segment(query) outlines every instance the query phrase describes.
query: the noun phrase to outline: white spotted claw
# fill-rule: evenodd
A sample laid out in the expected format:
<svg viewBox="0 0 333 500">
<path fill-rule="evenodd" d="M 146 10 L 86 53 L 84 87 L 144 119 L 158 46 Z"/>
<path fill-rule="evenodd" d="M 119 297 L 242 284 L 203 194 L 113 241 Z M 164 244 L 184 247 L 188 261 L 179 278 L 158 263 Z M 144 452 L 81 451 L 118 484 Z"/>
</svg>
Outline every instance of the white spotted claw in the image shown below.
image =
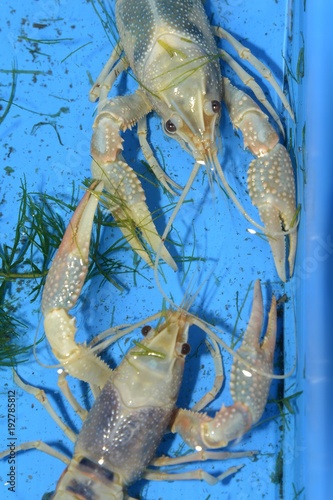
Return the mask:
<svg viewBox="0 0 333 500">
<path fill-rule="evenodd" d="M 286 238 L 289 238 L 288 251 L 288 257 L 289 277 L 293 274 L 294 263 L 297 243 L 296 197 L 294 175 L 290 157 L 286 149 L 279 141 L 278 135 L 270 124 L 267 115 L 261 111 L 257 104 L 245 93 L 231 85 L 229 80 L 225 79 L 225 100 L 234 127 L 242 131 L 244 140 L 244 146 L 250 150 L 257 158 L 251 162 L 248 172 L 248 184 L 249 192 L 253 205 L 258 208 L 261 219 L 264 224 L 264 231 L 269 241 L 278 274 L 283 281 L 287 281 L 286 248 Z"/>
<path fill-rule="evenodd" d="M 109 199 L 109 209 L 125 237 L 132 247 L 149 265 L 153 264 L 144 242 L 148 243 L 155 252 L 161 247 L 160 255 L 175 271 L 178 267 L 162 242 L 158 234 L 150 212 L 146 204 L 146 197 L 140 181 L 133 169 L 126 163 L 122 155 L 123 146 L 119 131 L 131 128 L 135 122 L 147 113 L 147 104 L 145 100 L 139 98 L 140 93 L 138 91 L 134 96 L 117 97 L 110 101 L 100 100 L 98 114 L 93 125 L 94 131 L 91 146 L 91 155 L 93 159 L 91 167 L 92 174 L 95 179 L 102 180 Z M 141 234 L 141 239 L 138 235 L 138 229 Z"/>
<path fill-rule="evenodd" d="M 265 337 L 260 345 L 260 339 L 263 323 L 263 303 L 260 282 L 256 281 L 254 289 L 254 296 L 251 317 L 240 348 L 237 353 L 246 363 L 242 362 L 238 356 L 234 359 L 231 375 L 230 389 L 234 404 L 228 407 L 223 406 L 213 419 L 204 413 L 199 414 L 188 410 L 179 410 L 172 427 L 172 432 L 178 432 L 190 447 L 197 449 L 218 448 L 227 446 L 230 441 L 241 438 L 261 417 L 264 411 L 271 382 L 271 376 L 273 372 L 273 361 L 276 339 L 276 300 L 273 296 Z"/>
<path fill-rule="evenodd" d="M 105 363 L 83 344 L 79 345 L 75 341 L 76 328 L 74 319 L 67 312 L 74 307 L 79 296 L 87 274 L 89 257 L 89 247 L 94 216 L 98 201 L 98 197 L 103 189 L 103 181 L 98 184 L 94 183 L 85 194 L 74 213 L 72 217 L 48 274 L 43 293 L 42 302 L 42 310 L 44 317 L 44 325 L 45 333 L 55 356 L 68 373 L 73 376 L 97 386 L 104 385 L 111 372 Z"/>
</svg>

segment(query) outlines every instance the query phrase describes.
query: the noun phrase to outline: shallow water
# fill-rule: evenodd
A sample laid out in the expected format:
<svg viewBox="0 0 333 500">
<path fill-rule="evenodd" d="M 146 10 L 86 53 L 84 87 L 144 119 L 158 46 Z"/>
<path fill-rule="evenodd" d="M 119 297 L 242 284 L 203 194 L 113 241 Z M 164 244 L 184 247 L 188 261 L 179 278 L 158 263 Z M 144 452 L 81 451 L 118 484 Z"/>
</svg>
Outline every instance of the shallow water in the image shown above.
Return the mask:
<svg viewBox="0 0 333 500">
<path fill-rule="evenodd" d="M 6 117 L 0 131 L 5 168 L 0 189 L 2 208 L 1 227 L 2 243 L 11 244 L 18 213 L 21 180 L 25 175 L 29 192 L 44 192 L 69 203 L 74 181 L 77 192 L 84 178 L 90 175 L 90 138 L 95 106 L 87 100 L 90 87 L 89 75 L 95 78 L 108 58 L 113 40 L 112 33 L 109 40 L 91 4 L 79 1 L 71 4 L 51 0 L 13 6 L 7 2 L 3 9 L 1 68 L 9 70 L 14 63 L 19 71 L 14 104 Z M 262 281 L 266 311 L 273 293 L 279 298 L 285 295 L 288 299 L 280 309 L 276 373 L 289 372 L 295 361 L 295 321 L 297 281 L 283 285 L 277 276 L 268 243 L 257 235 L 248 233 L 249 225 L 223 193 L 216 188 L 212 197 L 205 172 L 200 172 L 192 187 L 186 204 L 178 215 L 170 237 L 175 243 L 167 247 L 176 258 L 187 257 L 177 274 L 163 266 L 164 278 L 160 280 L 164 291 L 176 304 L 180 304 L 185 292 L 205 282 L 191 309 L 192 313 L 217 325 L 225 332 L 223 338 L 230 345 L 234 329 L 238 335 L 244 331 L 250 314 L 253 281 L 258 278 Z M 283 382 L 273 382 L 269 402 L 261 423 L 229 450 L 260 450 L 259 458 L 211 462 L 200 465 L 214 475 L 237 463 L 246 465 L 236 475 L 213 487 L 203 482 L 141 482 L 133 487 L 131 494 L 145 499 L 193 497 L 200 499 L 236 498 L 242 500 L 253 498 L 272 498 L 295 493 L 292 466 L 295 459 L 294 418 L 285 406 L 283 420 L 274 400 L 289 397 L 299 391 L 294 376 Z M 300 42 L 297 26 L 291 24 L 291 11 L 284 1 L 257 0 L 255 10 L 245 1 L 212 1 L 206 6 L 214 24 L 220 24 L 234 35 L 271 69 L 281 86 L 285 72 L 282 54 L 291 58 L 290 67 L 296 73 Z M 122 291 L 96 277 L 87 284 L 75 310 L 78 321 L 79 339 L 84 341 L 111 326 L 139 321 L 162 309 L 162 297 L 157 291 L 152 270 L 142 263 L 134 264 L 132 251 L 115 251 L 115 258 L 136 270 L 117 275 Z M 40 439 L 70 454 L 72 445 L 34 398 L 15 387 L 11 372 L 8 368 L 4 372 L 5 394 L 0 401 L 4 413 L 7 405 L 6 391 L 16 389 L 16 431 L 17 443 Z M 16 498 L 41 498 L 44 493 L 52 491 L 64 467 L 62 462 L 34 450 L 16 455 Z M 221 128 L 223 148 L 220 159 L 228 180 L 242 204 L 257 221 L 258 216 L 248 197 L 245 174 L 253 156 L 243 150 L 242 140 L 234 132 L 225 111 Z M 192 353 L 189 357 L 179 404 L 188 408 L 210 388 L 214 375 L 211 358 L 204 346 L 202 333 L 193 328 L 190 338 Z M 184 186 L 193 166 L 192 159 L 174 141 L 165 138 L 158 116 L 151 116 L 149 140 L 171 177 Z M 19 375 L 29 383 L 44 388 L 60 414 L 78 431 L 80 424 L 58 394 L 56 370 L 41 367 L 31 353 L 28 361 L 18 367 Z M 125 135 L 125 158 L 150 180 L 143 182 L 151 211 L 174 203 L 151 183 L 152 179 L 142 163 L 135 129 Z M 40 320 L 39 301 L 29 304 L 30 283 L 12 287 L 13 298 L 19 297 L 19 312 L 29 326 L 28 335 L 32 343 Z M 275 94 L 265 83 L 270 100 L 286 120 L 289 144 L 300 146 L 295 167 L 302 167 L 302 131 L 290 132 L 292 126 Z M 208 407 L 211 412 L 230 402 L 229 388 L 230 356 L 225 354 L 223 359 L 226 379 L 223 393 Z M 179 438 L 168 435 L 161 451 L 171 454 L 188 452 Z M 45 341 L 37 349 L 38 359 L 48 365 L 55 363 Z M 113 245 L 121 236 L 117 229 L 104 228 L 105 245 Z M 2 98 L 9 99 L 11 85 L 11 74 L 2 73 Z M 73 387 L 80 401 L 88 402 L 82 384 L 74 380 Z M 5 460 L 0 466 L 3 491 L 12 499 L 5 484 L 8 465 Z M 292 105 L 298 105 L 298 85 L 289 78 L 292 89 Z M 161 234 L 169 216 L 170 212 L 156 220 Z M 122 351 L 114 347 L 108 357 L 116 364 Z M 121 90 L 131 91 L 133 81 L 121 79 Z M 294 38 L 291 54 L 287 33 Z M 301 172 L 297 183 L 302 187 L 304 179 Z M 228 72 L 235 84 L 240 84 L 237 78 Z M 69 215 L 61 213 L 67 223 Z M 296 493 L 303 487 L 298 483 Z M 139 338 L 139 332 L 130 337 Z"/>
</svg>

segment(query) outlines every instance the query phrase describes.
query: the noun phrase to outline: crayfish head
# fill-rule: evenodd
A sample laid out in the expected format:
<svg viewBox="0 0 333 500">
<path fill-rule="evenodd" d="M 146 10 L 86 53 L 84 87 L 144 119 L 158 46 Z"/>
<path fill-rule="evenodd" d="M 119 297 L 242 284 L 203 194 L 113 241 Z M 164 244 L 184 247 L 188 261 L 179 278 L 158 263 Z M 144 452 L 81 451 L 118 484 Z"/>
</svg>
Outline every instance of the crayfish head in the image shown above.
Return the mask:
<svg viewBox="0 0 333 500">
<path fill-rule="evenodd" d="M 144 344 L 147 350 L 151 351 L 152 355 L 164 360 L 169 365 L 174 359 L 179 358 L 183 359 L 189 351 L 189 347 L 187 343 L 188 337 L 188 332 L 189 324 L 187 320 L 187 313 L 181 310 L 177 311 L 170 310 L 166 312 L 166 320 L 155 329 L 151 329 L 142 343 Z"/>
<path fill-rule="evenodd" d="M 184 106 L 177 111 L 170 110 L 164 122 L 164 130 L 167 135 L 177 140 L 182 146 L 186 150 L 190 153 L 197 162 L 202 163 L 206 163 L 206 157 L 215 153 L 217 149 L 216 142 L 216 126 L 219 124 L 221 104 L 219 99 L 215 99 L 208 95 L 193 91 L 192 95 Z"/>
<path fill-rule="evenodd" d="M 187 342 L 189 325 L 188 316 L 183 310 L 177 311 L 168 311 L 165 315 L 165 321 L 156 328 L 149 328 L 146 336 L 140 343 L 136 343 L 136 347 L 130 351 L 130 360 L 136 367 L 141 374 L 141 381 L 144 376 L 147 380 L 151 380 L 152 374 L 155 381 L 160 379 L 160 386 L 167 386 L 169 391 L 177 393 L 179 388 L 183 373 L 185 357 L 189 353 L 190 348 Z"/>
<path fill-rule="evenodd" d="M 167 106 L 163 106 L 163 113 L 161 113 L 164 124 L 164 131 L 168 136 L 177 140 L 182 146 L 186 150 L 190 153 L 197 162 L 204 163 L 207 157 L 216 152 L 216 128 L 220 122 L 221 100 L 220 81 L 216 78 L 213 85 L 210 79 L 195 78 L 199 76 L 195 74 L 174 88 L 163 91 L 163 101 L 167 103 Z"/>
<path fill-rule="evenodd" d="M 200 44 L 199 40 L 163 33 L 157 40 L 151 54 L 146 61 L 145 91 L 155 110 L 163 120 L 165 134 L 179 141 L 184 148 L 193 156 L 196 161 L 203 163 L 208 153 L 216 150 L 215 132 L 216 126 L 219 122 L 222 96 L 222 83 L 219 59 L 219 54 L 210 32 L 206 34 L 205 43 Z"/>
</svg>

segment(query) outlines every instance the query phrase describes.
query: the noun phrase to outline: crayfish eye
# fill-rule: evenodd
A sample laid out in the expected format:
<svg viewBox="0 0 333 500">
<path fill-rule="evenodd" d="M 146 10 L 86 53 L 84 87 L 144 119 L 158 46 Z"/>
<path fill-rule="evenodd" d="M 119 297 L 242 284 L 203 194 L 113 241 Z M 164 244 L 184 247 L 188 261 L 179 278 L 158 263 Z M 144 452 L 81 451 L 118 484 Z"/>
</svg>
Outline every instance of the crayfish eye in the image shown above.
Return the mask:
<svg viewBox="0 0 333 500">
<path fill-rule="evenodd" d="M 216 100 L 211 100 L 213 101 L 208 100 L 204 102 L 204 107 L 203 105 L 204 113 L 208 116 L 212 116 L 219 113 L 221 109 L 221 105 L 220 101 Z"/>
<path fill-rule="evenodd" d="M 174 134 L 177 130 L 177 128 L 173 121 L 169 119 L 169 120 L 166 121 L 165 125 L 165 129 L 167 133 Z"/>
<path fill-rule="evenodd" d="M 151 326 L 147 325 L 143 327 L 141 331 L 141 332 L 143 336 L 147 336 L 147 335 L 150 331 L 151 330 Z"/>
<path fill-rule="evenodd" d="M 212 110 L 214 113 L 219 113 L 221 108 L 221 103 L 219 101 L 215 100 L 214 100 L 211 102 Z"/>
<path fill-rule="evenodd" d="M 188 343 L 184 343 L 181 348 L 181 354 L 185 355 L 189 354 L 190 350 L 190 345 Z"/>
</svg>

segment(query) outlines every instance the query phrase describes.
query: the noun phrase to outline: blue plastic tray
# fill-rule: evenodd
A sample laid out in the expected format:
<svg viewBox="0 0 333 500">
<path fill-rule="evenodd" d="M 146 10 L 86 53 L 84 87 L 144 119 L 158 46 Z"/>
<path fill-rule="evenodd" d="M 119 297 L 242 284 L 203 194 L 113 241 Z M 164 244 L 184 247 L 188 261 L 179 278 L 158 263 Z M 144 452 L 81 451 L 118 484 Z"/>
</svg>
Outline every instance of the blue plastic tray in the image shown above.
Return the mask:
<svg viewBox="0 0 333 500">
<path fill-rule="evenodd" d="M 306 421 L 304 445 L 306 482 L 308 498 L 330 498 L 333 494 L 331 447 L 333 436 L 331 423 L 333 380 L 333 347 L 330 326 L 332 322 L 332 287 L 333 267 L 332 224 L 331 215 L 333 184 L 332 163 L 332 137 L 331 114 L 333 103 L 330 81 L 333 73 L 332 65 L 326 63 L 332 59 L 331 52 L 333 37 L 330 20 L 333 14 L 333 7 L 330 2 L 326 1 L 319 6 L 309 3 L 304 19 L 306 47 L 305 65 L 306 70 L 305 115 L 307 126 L 307 184 L 304 193 L 304 205 L 306 209 L 303 237 L 304 244 L 300 247 L 299 262 L 302 278 L 298 293 L 298 320 L 300 335 L 300 352 L 305 358 L 304 367 L 305 382 L 304 413 L 300 414 L 298 421 L 303 430 Z"/>
<path fill-rule="evenodd" d="M 260 450 L 258 460 L 245 459 L 199 464 L 214 475 L 242 462 L 245 466 L 234 476 L 214 487 L 198 481 L 164 482 L 142 481 L 131 490 L 131 495 L 148 500 L 183 497 L 200 499 L 306 498 L 328 498 L 332 482 L 330 473 L 328 411 L 331 403 L 324 404 L 332 384 L 329 331 L 324 328 L 324 314 L 329 314 L 328 299 L 333 283 L 327 272 L 332 266 L 331 228 L 326 210 L 331 204 L 330 135 L 323 133 L 323 121 L 329 124 L 329 100 L 322 110 L 323 94 L 329 99 L 330 75 L 325 75 L 328 65 L 322 54 L 324 40 L 332 39 L 327 20 L 331 18 L 327 1 L 327 13 L 302 2 L 257 0 L 254 4 L 238 0 L 211 0 L 206 7 L 213 24 L 224 26 L 271 68 L 280 85 L 288 81 L 291 102 L 296 114 L 296 125 L 288 118 L 275 94 L 264 81 L 264 88 L 270 100 L 285 119 L 288 143 L 297 173 L 298 200 L 302 205 L 299 247 L 294 279 L 283 285 L 278 278 L 267 242 L 247 231 L 250 226 L 223 193 L 216 188 L 212 197 L 205 173 L 200 171 L 170 236 L 178 243 L 169 247 L 173 256 L 202 257 L 201 261 L 189 259 L 177 275 L 163 266 L 165 278 L 160 280 L 166 294 L 179 304 L 189 287 L 193 290 L 207 280 L 191 309 L 193 313 L 216 324 L 225 331 L 224 340 L 230 345 L 233 330 L 239 334 L 244 331 L 250 314 L 253 280 L 261 278 L 266 311 L 273 293 L 278 297 L 287 296 L 279 323 L 279 352 L 276 359 L 276 373 L 289 372 L 297 359 L 297 371 L 283 383 L 273 382 L 269 402 L 261 423 L 229 450 Z M 3 1 L 0 60 L 1 98 L 9 99 L 12 80 L 11 69 L 14 64 L 18 71 L 15 101 L 0 129 L 3 157 L 1 196 L 1 244 L 11 245 L 18 214 L 22 180 L 25 175 L 29 192 L 44 192 L 66 202 L 70 201 L 74 182 L 76 191 L 81 197 L 82 180 L 90 175 L 90 140 L 95 106 L 87 100 L 92 78 L 96 78 L 107 59 L 115 41 L 112 31 L 106 34 L 101 21 L 106 18 L 98 2 L 94 3 L 100 18 L 90 3 L 81 1 L 62 3 L 51 0 L 14 5 Z M 112 325 L 136 322 L 162 309 L 162 296 L 157 292 L 152 270 L 140 262 L 135 273 L 130 271 L 116 276 L 124 288 L 123 293 L 97 277 L 87 284 L 75 312 L 81 343 Z M 1 414 L 7 415 L 7 391 L 16 389 L 17 397 L 17 443 L 40 439 L 70 455 L 74 447 L 34 398 L 15 387 L 10 369 L 4 369 L 1 374 L 4 384 L 0 400 Z M 0 462 L 1 498 L 39 498 L 53 490 L 65 466 L 54 458 L 32 449 L 16 456 L 16 493 L 11 493 L 6 482 L 9 465 L 7 461 Z M 221 163 L 232 188 L 249 213 L 258 220 L 257 211 L 252 206 L 247 193 L 246 172 L 252 156 L 243 150 L 242 140 L 234 132 L 225 111 L 221 126 L 222 144 Z M 202 334 L 194 328 L 189 340 L 192 345 L 179 404 L 189 408 L 211 387 L 214 373 L 211 357 L 204 347 Z M 149 119 L 149 140 L 171 177 L 184 186 L 193 165 L 192 159 L 177 144 L 165 138 L 158 116 Z M 77 431 L 81 424 L 59 395 L 56 370 L 42 367 L 31 354 L 28 361 L 18 367 L 19 374 L 26 381 L 44 389 L 61 417 Z M 24 342 L 33 342 L 37 328 L 41 336 L 39 302 L 29 303 L 30 284 L 13 284 L 9 298 L 17 300 L 18 313 L 30 326 Z M 135 128 L 126 135 L 125 156 L 132 166 L 153 181 L 143 165 Z M 148 180 L 144 185 L 151 210 L 170 206 L 174 201 Z M 229 381 L 231 358 L 224 354 L 226 380 L 223 393 L 211 404 L 209 411 L 216 411 L 222 403 L 230 404 Z M 189 452 L 181 440 L 168 435 L 160 451 L 171 455 Z M 45 340 L 37 349 L 38 360 L 48 366 L 55 363 Z M 115 253 L 114 257 L 133 269 L 133 253 L 129 250 Z M 120 238 L 119 230 L 105 228 L 105 245 L 111 245 Z M 112 365 L 116 364 L 129 344 L 110 350 L 109 359 Z M 282 417 L 274 400 L 290 397 L 293 413 L 286 406 L 282 407 Z M 75 380 L 72 385 L 79 400 L 86 402 L 83 385 Z M 121 80 L 120 93 L 133 91 L 133 82 Z M 161 233 L 171 211 L 156 220 Z M 1 424 L 4 447 L 7 436 L 6 417 Z M 228 74 L 238 86 L 239 81 L 229 70 Z M 304 52 L 307 84 L 303 75 Z M 113 1 L 108 14 L 113 20 Z M 140 332 L 135 332 L 130 339 L 139 338 Z M 70 215 L 60 212 L 67 222 Z"/>
</svg>

